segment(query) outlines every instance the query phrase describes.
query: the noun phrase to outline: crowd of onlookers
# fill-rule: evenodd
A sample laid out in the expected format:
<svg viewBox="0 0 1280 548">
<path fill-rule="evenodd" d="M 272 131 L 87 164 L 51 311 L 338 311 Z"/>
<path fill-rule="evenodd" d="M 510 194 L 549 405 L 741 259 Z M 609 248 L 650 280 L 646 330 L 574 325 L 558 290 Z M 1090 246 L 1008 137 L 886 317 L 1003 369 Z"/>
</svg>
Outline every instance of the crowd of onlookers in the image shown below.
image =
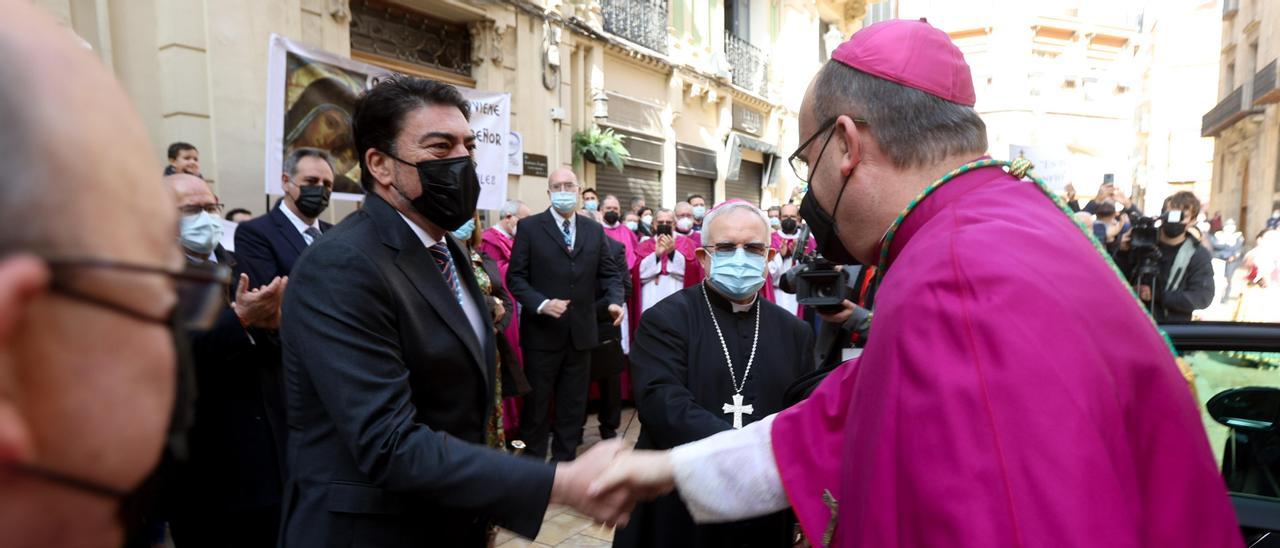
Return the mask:
<svg viewBox="0 0 1280 548">
<path fill-rule="evenodd" d="M 1111 183 L 1103 183 L 1093 198 L 1080 203 L 1071 184 L 1067 186 L 1064 199 L 1078 221 L 1089 228 L 1107 253 L 1111 255 L 1124 276 L 1132 283 L 1138 296 L 1158 321 L 1188 321 L 1201 318 L 1201 312 L 1217 305 L 1236 305 L 1214 318 L 1241 321 L 1277 321 L 1275 300 L 1268 288 L 1276 287 L 1280 274 L 1277 231 L 1280 227 L 1280 204 L 1272 213 L 1262 231 L 1256 235 L 1251 249 L 1246 249 L 1246 238 L 1234 220 L 1216 213 L 1211 217 L 1204 213 L 1200 199 L 1188 191 L 1176 192 L 1164 201 L 1160 214 L 1146 220 L 1142 211 Z M 1135 225 L 1153 221 L 1148 226 L 1154 229 L 1155 245 L 1134 250 Z M 1144 263 L 1153 267 L 1142 271 Z"/>
</svg>

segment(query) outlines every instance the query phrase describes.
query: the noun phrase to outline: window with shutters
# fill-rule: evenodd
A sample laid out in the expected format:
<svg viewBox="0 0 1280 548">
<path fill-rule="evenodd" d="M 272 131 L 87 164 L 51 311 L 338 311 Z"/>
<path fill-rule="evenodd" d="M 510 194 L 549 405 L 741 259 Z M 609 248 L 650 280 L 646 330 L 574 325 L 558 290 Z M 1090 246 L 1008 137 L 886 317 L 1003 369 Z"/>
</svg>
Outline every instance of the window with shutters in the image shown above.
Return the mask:
<svg viewBox="0 0 1280 548">
<path fill-rule="evenodd" d="M 758 207 L 761 203 L 764 172 L 763 164 L 748 160 L 742 160 L 737 179 L 727 180 L 725 188 L 726 199 L 739 199 L 744 200 Z"/>
</svg>

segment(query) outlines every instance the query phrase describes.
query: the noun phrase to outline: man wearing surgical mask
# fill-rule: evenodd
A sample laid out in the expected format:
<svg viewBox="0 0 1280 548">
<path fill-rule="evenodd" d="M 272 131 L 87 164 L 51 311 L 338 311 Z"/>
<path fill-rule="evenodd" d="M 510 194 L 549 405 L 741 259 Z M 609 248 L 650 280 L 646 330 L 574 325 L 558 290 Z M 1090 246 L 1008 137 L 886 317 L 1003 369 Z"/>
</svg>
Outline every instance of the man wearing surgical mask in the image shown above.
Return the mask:
<svg viewBox="0 0 1280 548">
<path fill-rule="evenodd" d="M 625 262 L 615 266 L 604 229 L 591 218 L 577 214 L 580 185 L 571 169 L 562 167 L 549 175 L 547 191 L 552 207 L 519 222 L 507 278 L 508 287 L 521 306 L 520 335 L 527 376 L 533 390 L 526 395 L 520 423 L 522 440 L 528 445 L 528 455 L 540 461 L 547 456 L 548 434 L 552 432 L 551 459 L 557 462 L 573 461 L 581 441 L 590 379 L 592 350 L 600 344 L 598 322 L 621 324 L 623 319 Z M 597 318 L 597 299 L 605 300 L 609 318 Z M 554 425 L 547 415 L 554 400 Z"/>
<path fill-rule="evenodd" d="M 175 542 L 180 546 L 274 546 L 278 529 L 283 481 L 283 445 L 287 429 L 279 373 L 279 348 L 272 333 L 279 325 L 281 303 L 288 279 L 278 276 L 265 285 L 251 290 L 247 274 L 240 273 L 237 288 L 225 295 L 220 314 L 210 329 L 191 333 L 190 342 L 196 381 L 195 421 L 191 430 L 189 459 L 174 468 L 172 492 L 177 495 L 165 504 Z M 205 181 L 193 175 L 177 174 L 164 177 L 177 199 L 182 246 L 191 264 L 215 263 L 238 270 L 236 258 L 217 243 L 221 236 L 220 205 Z"/>
<path fill-rule="evenodd" d="M 755 422 L 784 408 L 783 395 L 788 386 L 812 367 L 812 331 L 793 314 L 758 296 L 765 281 L 766 265 L 775 253 L 771 248 L 767 218 L 762 211 L 743 201 L 730 201 L 717 207 L 705 216 L 704 246 L 694 252 L 709 277 L 658 302 L 642 315 L 632 351 L 633 392 L 642 427 L 637 449 L 666 449 Z M 631 525 L 617 532 L 615 545 L 621 548 L 657 546 L 719 546 L 790 547 L 793 527 L 788 511 L 742 522 L 696 526 L 676 494 L 671 494 L 637 507 Z"/>
<path fill-rule="evenodd" d="M 582 207 L 577 214 L 586 215 L 599 222 L 601 221 L 601 203 L 599 193 L 593 188 L 587 188 L 582 191 Z"/>
<path fill-rule="evenodd" d="M 780 210 L 780 206 L 771 206 L 766 210 L 769 220 L 771 230 L 776 231 L 781 228 Z"/>
<path fill-rule="evenodd" d="M 702 195 L 695 194 L 688 197 L 686 201 L 692 208 L 694 223 L 693 230 L 701 232 L 704 218 L 707 212 L 706 200 Z"/>
<path fill-rule="evenodd" d="M 685 236 L 694 237 L 695 241 L 700 243 L 700 238 L 694 236 L 698 233 L 694 230 L 697 223 L 695 216 L 695 208 L 686 202 L 678 202 L 674 208 L 675 220 L 674 230 L 678 235 Z"/>
<path fill-rule="evenodd" d="M 323 150 L 312 148 L 297 148 L 285 158 L 281 180 L 284 197 L 267 214 L 238 225 L 235 234 L 235 254 L 240 263 L 240 270 L 248 274 L 251 287 L 259 287 L 275 277 L 289 276 L 300 254 L 333 226 L 319 218 L 329 205 L 335 178 L 332 157 Z"/>
</svg>

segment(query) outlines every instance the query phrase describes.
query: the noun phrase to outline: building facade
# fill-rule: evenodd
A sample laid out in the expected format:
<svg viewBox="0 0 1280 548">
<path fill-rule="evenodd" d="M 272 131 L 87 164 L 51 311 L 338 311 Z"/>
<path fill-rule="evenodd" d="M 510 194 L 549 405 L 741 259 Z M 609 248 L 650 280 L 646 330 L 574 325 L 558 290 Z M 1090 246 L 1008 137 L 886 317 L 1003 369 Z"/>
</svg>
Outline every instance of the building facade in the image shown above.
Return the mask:
<svg viewBox="0 0 1280 548">
<path fill-rule="evenodd" d="M 224 203 L 261 213 L 268 204 L 263 182 L 268 39 L 272 33 L 342 56 L 391 69 L 477 89 L 512 93 L 511 128 L 521 136 L 523 152 L 545 158 L 547 170 L 572 165 L 584 184 L 627 199 L 638 195 L 668 207 L 694 193 L 716 199 L 741 198 L 766 206 L 791 201 L 799 187 L 784 159 L 797 143 L 796 114 L 807 83 L 834 46 L 859 27 L 865 0 L 210 0 L 34 0 L 76 31 L 117 75 L 148 126 L 159 159 L 170 141 L 188 141 L 200 148 L 202 171 Z M 595 125 L 623 134 L 631 156 L 622 171 L 576 158 L 570 137 Z M 507 196 L 524 200 L 536 209 L 547 205 L 545 174 L 510 174 Z M 356 205 L 342 202 L 326 213 L 337 221 Z"/>
<path fill-rule="evenodd" d="M 1124 1 L 1057 0 L 1030 3 L 1013 0 L 976 0 L 956 3 L 942 0 L 884 0 L 868 9 L 868 20 L 881 17 L 924 18 L 947 32 L 964 54 L 972 70 L 977 98 L 976 109 L 986 122 L 991 156 L 1008 159 L 1012 147 L 1030 147 L 1061 164 L 1065 177 L 1082 196 L 1091 196 L 1104 180 L 1111 180 L 1121 189 L 1132 189 L 1134 180 L 1130 157 L 1134 147 L 1133 113 L 1138 99 L 1139 73 L 1132 57 L 1139 33 L 1139 10 L 1126 7 Z"/>
<path fill-rule="evenodd" d="M 1214 138 L 1214 169 L 1211 193 L 1211 213 L 1220 213 L 1224 219 L 1234 219 L 1250 243 L 1262 229 L 1271 213 L 1280 207 L 1280 120 L 1277 58 L 1280 54 L 1280 5 L 1266 0 L 1224 0 L 1222 4 L 1220 74 L 1216 105 L 1202 116 L 1202 134 Z"/>
<path fill-rule="evenodd" d="M 1148 4 L 1143 14 L 1142 33 L 1135 48 L 1136 66 L 1141 67 L 1139 103 L 1135 113 L 1136 140 L 1133 156 L 1133 175 L 1135 194 L 1144 199 L 1139 202 L 1147 212 L 1159 212 L 1165 198 L 1178 191 L 1192 191 L 1204 202 L 1206 213 L 1217 209 L 1211 192 L 1214 158 L 1214 141 L 1201 135 L 1201 114 L 1212 108 L 1217 101 L 1219 72 L 1218 63 L 1221 36 L 1216 26 L 1221 14 L 1220 0 L 1178 0 Z"/>
</svg>

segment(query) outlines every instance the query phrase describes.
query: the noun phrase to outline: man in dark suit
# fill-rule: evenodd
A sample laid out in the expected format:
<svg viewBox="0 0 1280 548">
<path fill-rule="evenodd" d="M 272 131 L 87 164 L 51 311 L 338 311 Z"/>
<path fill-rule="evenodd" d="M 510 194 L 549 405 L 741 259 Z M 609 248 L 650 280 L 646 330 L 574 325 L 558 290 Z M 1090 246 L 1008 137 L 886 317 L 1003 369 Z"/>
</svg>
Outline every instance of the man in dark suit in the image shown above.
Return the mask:
<svg viewBox="0 0 1280 548">
<path fill-rule="evenodd" d="M 615 325 L 608 310 L 610 294 L 602 286 L 597 293 L 598 298 L 595 304 L 600 343 L 591 353 L 591 379 L 599 389 L 598 412 L 600 439 L 610 439 L 616 437 L 621 420 L 622 395 L 621 390 L 621 375 L 626 365 L 627 358 L 623 344 L 623 330 L 629 328 L 624 319 L 623 325 Z M 632 292 L 632 281 L 627 261 L 628 250 L 623 243 L 611 237 L 605 239 L 609 247 L 608 258 L 611 266 L 623 280 L 623 301 L 629 300 Z"/>
<path fill-rule="evenodd" d="M 257 287 L 278 276 L 284 277 L 291 273 L 294 263 L 304 250 L 333 226 L 317 218 L 328 206 L 334 182 L 334 171 L 332 160 L 327 152 L 313 148 L 297 148 L 285 158 L 281 180 L 285 194 L 267 214 L 238 225 L 235 235 L 235 247 L 241 271 L 249 275 L 251 287 Z"/>
<path fill-rule="evenodd" d="M 486 425 L 495 403 L 495 349 L 491 319 L 467 257 L 448 233 L 472 218 L 480 188 L 472 157 L 476 139 L 468 124 L 469 104 L 453 86 L 419 78 L 398 76 L 384 80 L 360 98 L 354 112 L 354 138 L 360 157 L 366 204 L 305 251 L 296 265 L 285 300 L 282 331 L 289 427 L 288 468 L 281 547 L 486 546 L 489 524 L 494 521 L 523 536 L 536 537 L 548 503 L 570 504 L 606 523 L 625 518 L 625 500 L 588 500 L 587 483 L 604 469 L 620 446 L 606 443 L 575 463 L 553 467 L 484 448 Z"/>
<path fill-rule="evenodd" d="M 277 372 L 279 349 L 270 331 L 278 327 L 281 299 L 287 282 L 282 278 L 271 279 L 265 286 L 249 291 L 247 277 L 241 274 L 238 287 L 228 298 L 211 329 L 189 334 L 196 379 L 195 421 L 189 434 L 190 459 L 173 467 L 172 503 L 166 505 L 176 546 L 182 547 L 274 547 L 278 530 L 283 476 L 281 468 L 285 423 Z M 221 225 L 217 200 L 204 180 L 186 173 L 164 177 L 177 198 L 181 219 L 181 243 L 190 263 L 214 262 L 236 269 L 235 257 L 218 245 Z"/>
<path fill-rule="evenodd" d="M 607 239 L 600 224 L 589 218 L 574 213 L 578 206 L 579 187 L 575 174 L 569 168 L 561 168 L 550 175 L 547 186 L 553 206 L 541 214 L 528 217 L 519 222 L 507 277 L 509 289 L 521 304 L 521 341 L 524 352 L 526 374 L 533 389 L 526 397 L 521 420 L 521 435 L 532 457 L 545 459 L 549 426 L 547 420 L 548 408 L 554 398 L 556 413 L 551 459 L 557 462 L 572 461 L 581 442 L 590 377 L 590 351 L 599 345 L 596 309 L 597 292 L 600 287 L 606 292 L 607 309 L 616 326 L 621 323 L 624 303 L 621 276 L 610 264 Z"/>
</svg>

